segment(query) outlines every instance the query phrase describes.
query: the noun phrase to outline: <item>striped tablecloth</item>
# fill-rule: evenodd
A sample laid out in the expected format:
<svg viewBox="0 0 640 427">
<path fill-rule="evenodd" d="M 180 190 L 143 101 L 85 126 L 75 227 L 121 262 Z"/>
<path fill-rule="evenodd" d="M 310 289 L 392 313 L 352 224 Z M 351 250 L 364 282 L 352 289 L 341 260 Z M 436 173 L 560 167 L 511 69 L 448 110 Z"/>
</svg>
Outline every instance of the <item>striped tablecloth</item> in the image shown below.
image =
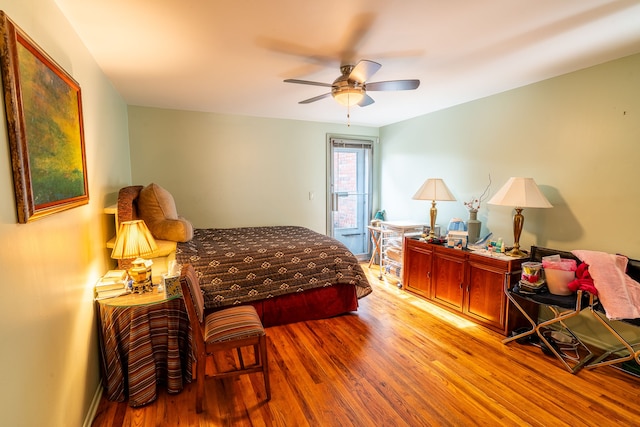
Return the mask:
<svg viewBox="0 0 640 427">
<path fill-rule="evenodd" d="M 184 380 L 191 382 L 191 338 L 189 322 L 183 300 L 179 298 L 140 305 L 118 305 L 117 298 L 110 300 L 103 300 L 98 303 L 101 326 L 101 338 L 103 369 L 108 400 L 123 401 L 128 397 L 130 406 L 142 406 L 155 400 L 157 386 L 161 384 L 166 385 L 168 393 L 176 393 L 182 390 Z"/>
</svg>

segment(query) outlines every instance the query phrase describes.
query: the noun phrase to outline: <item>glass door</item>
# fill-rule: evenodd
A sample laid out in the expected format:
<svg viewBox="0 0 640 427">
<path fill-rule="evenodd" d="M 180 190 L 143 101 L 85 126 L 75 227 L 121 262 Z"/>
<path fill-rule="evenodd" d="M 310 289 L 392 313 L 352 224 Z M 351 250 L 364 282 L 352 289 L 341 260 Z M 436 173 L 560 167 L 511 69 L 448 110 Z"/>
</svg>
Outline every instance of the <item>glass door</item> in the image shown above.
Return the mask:
<svg viewBox="0 0 640 427">
<path fill-rule="evenodd" d="M 371 217 L 371 195 L 372 181 L 371 177 L 372 153 L 372 141 L 366 141 L 330 138 L 330 186 L 329 190 L 330 222 L 330 235 L 343 243 L 355 255 L 362 260 L 368 259 L 370 241 L 367 226 Z"/>
</svg>

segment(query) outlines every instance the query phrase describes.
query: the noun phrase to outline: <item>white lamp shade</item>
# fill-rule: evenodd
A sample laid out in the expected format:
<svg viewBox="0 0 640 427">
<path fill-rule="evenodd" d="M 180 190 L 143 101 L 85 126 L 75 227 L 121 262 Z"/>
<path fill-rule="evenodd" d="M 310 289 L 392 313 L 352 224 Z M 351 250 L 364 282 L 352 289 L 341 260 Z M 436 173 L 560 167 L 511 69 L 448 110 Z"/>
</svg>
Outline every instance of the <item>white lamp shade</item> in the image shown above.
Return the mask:
<svg viewBox="0 0 640 427">
<path fill-rule="evenodd" d="M 416 193 L 414 194 L 413 199 L 420 200 L 445 201 L 454 201 L 456 200 L 442 179 L 438 178 L 431 178 L 426 180 Z"/>
<path fill-rule="evenodd" d="M 511 177 L 507 182 L 488 202 L 488 204 L 524 208 L 549 208 L 553 207 L 540 190 L 536 184 L 533 178 Z"/>
<path fill-rule="evenodd" d="M 127 221 L 120 223 L 116 239 L 111 257 L 115 259 L 129 259 L 148 256 L 158 250 L 157 244 L 143 220 L 135 220 L 133 221 Z"/>
</svg>

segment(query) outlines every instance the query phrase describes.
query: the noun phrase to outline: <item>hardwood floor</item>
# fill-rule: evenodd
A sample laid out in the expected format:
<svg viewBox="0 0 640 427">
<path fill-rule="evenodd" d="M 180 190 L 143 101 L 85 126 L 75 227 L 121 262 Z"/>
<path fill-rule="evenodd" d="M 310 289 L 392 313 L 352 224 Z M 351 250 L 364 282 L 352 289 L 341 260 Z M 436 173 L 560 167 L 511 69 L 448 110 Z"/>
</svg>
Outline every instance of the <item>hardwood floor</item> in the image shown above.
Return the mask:
<svg viewBox="0 0 640 427">
<path fill-rule="evenodd" d="M 232 380 L 207 381 L 204 413 L 197 415 L 194 408 L 195 384 L 190 384 L 178 395 L 169 395 L 162 389 L 156 402 L 141 408 L 131 408 L 125 403 L 109 402 L 103 396 L 93 426 L 351 426 L 407 426 L 524 425 L 539 426 L 574 425 L 596 426 L 635 425 L 640 421 L 640 379 L 608 367 L 591 371 L 582 370 L 576 376 L 567 372 L 552 358 L 543 354 L 539 348 L 513 343 L 505 346 L 501 342 L 502 336 L 466 321 L 377 278 L 377 271 L 370 272 L 373 294 L 361 300 L 357 313 L 324 320 L 312 321 L 267 328 L 272 400 L 264 403 L 264 387 L 261 375 L 255 374 Z"/>
</svg>

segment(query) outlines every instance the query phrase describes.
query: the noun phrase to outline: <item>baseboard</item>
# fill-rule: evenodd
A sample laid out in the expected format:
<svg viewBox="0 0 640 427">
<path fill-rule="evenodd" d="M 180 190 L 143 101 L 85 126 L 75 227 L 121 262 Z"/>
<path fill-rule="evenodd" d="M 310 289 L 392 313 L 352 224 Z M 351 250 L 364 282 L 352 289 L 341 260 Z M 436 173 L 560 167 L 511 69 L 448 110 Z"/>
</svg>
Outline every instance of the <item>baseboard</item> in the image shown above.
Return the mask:
<svg viewBox="0 0 640 427">
<path fill-rule="evenodd" d="M 83 423 L 83 427 L 91 427 L 92 424 L 97 412 L 102 395 L 103 391 L 102 381 L 101 379 L 96 390 L 90 406 Z"/>
</svg>

